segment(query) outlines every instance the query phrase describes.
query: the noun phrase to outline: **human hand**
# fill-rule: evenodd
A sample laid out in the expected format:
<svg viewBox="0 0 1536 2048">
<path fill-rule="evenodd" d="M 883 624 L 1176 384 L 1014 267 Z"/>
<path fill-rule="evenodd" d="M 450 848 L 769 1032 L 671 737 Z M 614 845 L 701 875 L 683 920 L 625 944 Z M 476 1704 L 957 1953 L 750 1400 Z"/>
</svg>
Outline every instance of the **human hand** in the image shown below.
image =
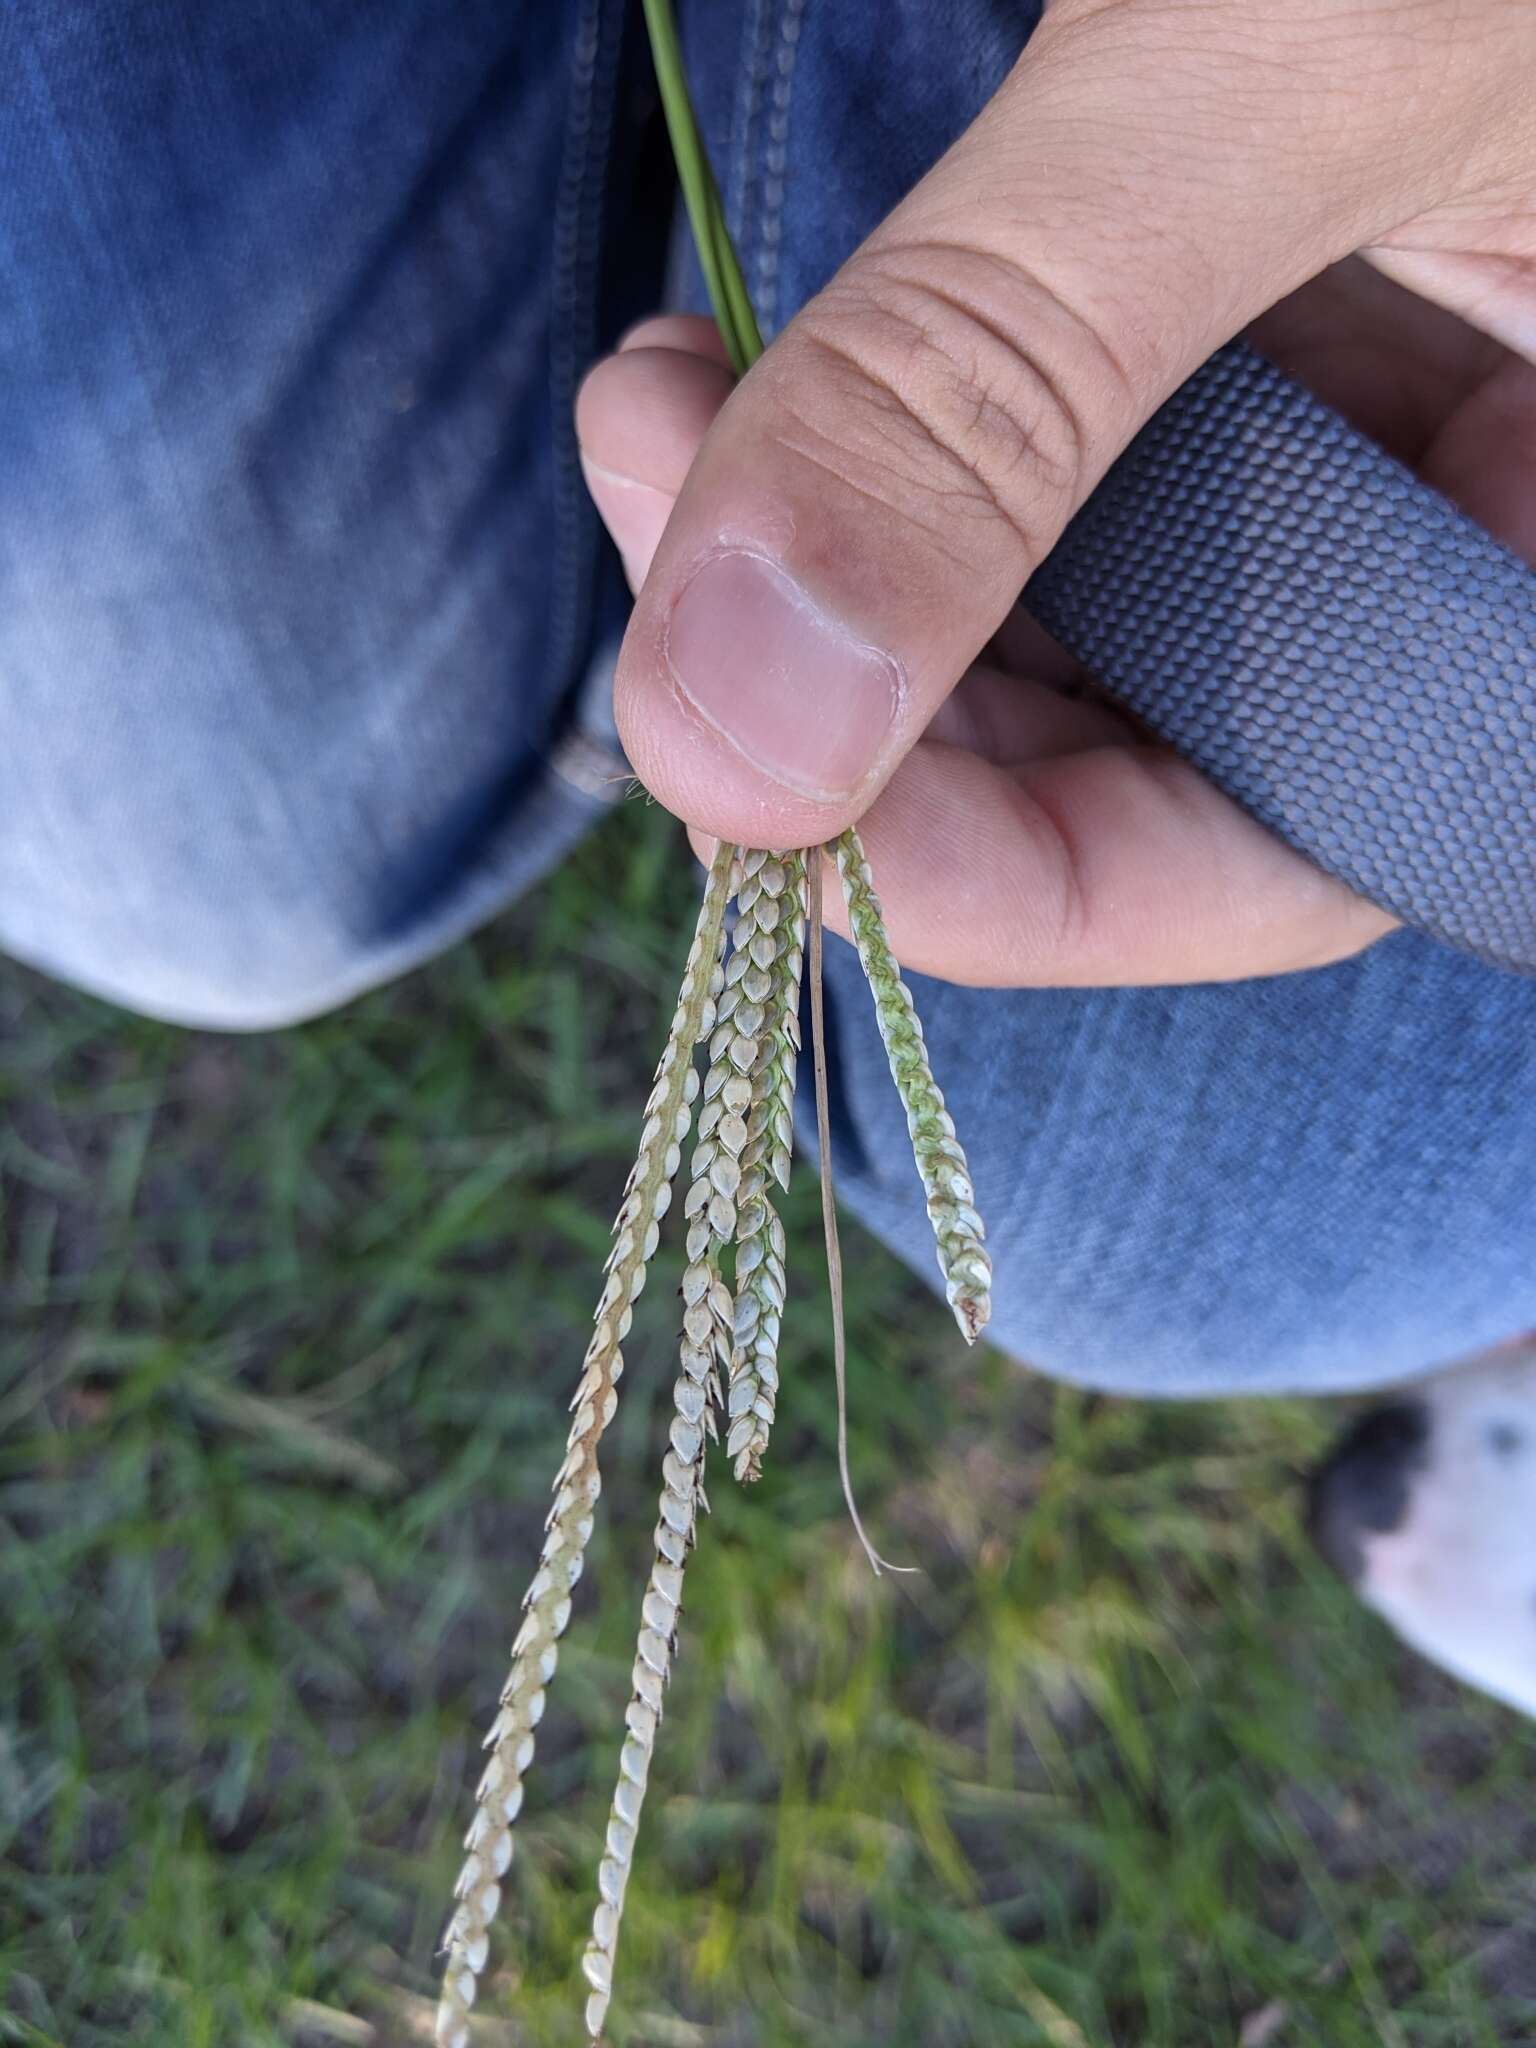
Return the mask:
<svg viewBox="0 0 1536 2048">
<path fill-rule="evenodd" d="M 1278 971 L 1348 955 L 1391 921 L 1272 838 L 1166 749 L 1146 742 L 1104 704 L 1060 693 L 1072 665 L 1009 617 L 1017 592 L 1119 449 L 1198 362 L 1271 306 L 1256 339 L 1530 559 L 1536 550 L 1536 123 L 1531 106 L 1536 13 L 1526 0 L 1272 0 L 1058 0 L 1004 87 L 968 133 L 789 327 L 735 393 L 708 322 L 652 322 L 585 386 L 578 418 L 593 491 L 641 590 L 619 673 L 618 712 L 631 759 L 651 790 L 699 830 L 761 845 L 811 844 L 859 817 L 899 953 L 910 967 L 993 985 L 1199 980 Z M 1417 299 L 1356 264 L 1317 275 L 1356 249 Z"/>
</svg>

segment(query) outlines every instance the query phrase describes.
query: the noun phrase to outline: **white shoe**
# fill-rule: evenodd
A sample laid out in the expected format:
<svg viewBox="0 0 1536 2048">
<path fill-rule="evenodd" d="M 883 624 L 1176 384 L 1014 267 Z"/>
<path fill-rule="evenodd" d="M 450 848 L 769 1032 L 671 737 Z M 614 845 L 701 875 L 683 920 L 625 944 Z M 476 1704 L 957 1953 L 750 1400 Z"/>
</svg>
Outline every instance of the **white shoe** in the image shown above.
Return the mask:
<svg viewBox="0 0 1536 2048">
<path fill-rule="evenodd" d="M 1460 1678 L 1536 1717 L 1536 1337 L 1479 1356 L 1403 1389 L 1391 1402 L 1367 1412 L 1346 1434 L 1311 1482 L 1310 1523 L 1319 1547 L 1359 1593 L 1412 1646 Z"/>
</svg>

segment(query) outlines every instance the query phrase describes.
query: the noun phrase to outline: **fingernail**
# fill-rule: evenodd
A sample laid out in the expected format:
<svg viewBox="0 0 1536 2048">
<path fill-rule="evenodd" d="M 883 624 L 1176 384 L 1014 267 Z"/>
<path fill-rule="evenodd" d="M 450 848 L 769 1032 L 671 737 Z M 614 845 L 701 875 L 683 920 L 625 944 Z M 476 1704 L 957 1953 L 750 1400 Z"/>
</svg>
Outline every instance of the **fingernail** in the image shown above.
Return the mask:
<svg viewBox="0 0 1536 2048">
<path fill-rule="evenodd" d="M 687 702 L 765 775 L 800 795 L 833 802 L 856 795 L 875 766 L 896 716 L 902 692 L 902 672 L 889 656 L 855 636 L 822 609 L 783 570 L 759 555 L 737 550 L 712 555 L 697 568 L 675 605 L 665 647 L 674 682 Z"/>
</svg>

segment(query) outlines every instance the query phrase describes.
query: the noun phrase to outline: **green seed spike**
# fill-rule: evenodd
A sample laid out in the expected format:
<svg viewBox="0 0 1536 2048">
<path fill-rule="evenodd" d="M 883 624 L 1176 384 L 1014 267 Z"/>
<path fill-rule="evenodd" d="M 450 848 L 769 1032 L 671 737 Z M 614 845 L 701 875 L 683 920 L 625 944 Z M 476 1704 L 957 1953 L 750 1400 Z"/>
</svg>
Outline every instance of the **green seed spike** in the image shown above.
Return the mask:
<svg viewBox="0 0 1536 2048">
<path fill-rule="evenodd" d="M 921 1178 L 947 1296 L 963 1337 L 973 1344 L 990 1317 L 992 1270 L 967 1161 L 930 1066 L 920 1021 L 890 945 L 862 845 L 852 827 L 835 842 L 834 849 L 854 940 L 874 998 L 878 1023 L 896 1085 L 904 1105 L 917 1168 Z"/>
</svg>

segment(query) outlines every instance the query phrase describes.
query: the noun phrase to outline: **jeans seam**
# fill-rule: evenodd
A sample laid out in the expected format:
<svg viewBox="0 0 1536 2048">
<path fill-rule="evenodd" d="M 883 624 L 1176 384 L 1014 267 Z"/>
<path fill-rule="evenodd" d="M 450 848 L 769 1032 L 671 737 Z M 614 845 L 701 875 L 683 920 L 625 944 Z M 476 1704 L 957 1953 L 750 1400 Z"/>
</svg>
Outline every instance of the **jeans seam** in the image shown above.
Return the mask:
<svg viewBox="0 0 1536 2048">
<path fill-rule="evenodd" d="M 775 7 L 770 0 L 750 0 L 747 22 L 741 39 L 742 57 L 731 117 L 728 167 L 725 185 L 727 221 L 736 240 L 744 274 L 751 276 L 755 253 L 757 225 L 750 206 L 755 174 L 755 145 L 769 72 Z"/>
<path fill-rule="evenodd" d="M 579 376 L 596 347 L 598 282 L 608 161 L 612 150 L 615 91 L 624 26 L 624 0 L 580 0 L 572 34 L 565 147 L 555 202 L 550 350 L 550 421 L 553 443 L 555 548 L 550 610 L 549 657 L 553 701 L 567 689 L 582 663 L 582 619 L 591 613 L 597 554 L 595 515 L 588 515 L 574 442 L 574 405 Z"/>
<path fill-rule="evenodd" d="M 770 107 L 756 259 L 753 268 L 756 288 L 754 296 L 765 332 L 774 333 L 779 325 L 779 255 L 787 190 L 788 137 L 798 48 L 807 0 L 784 0 L 780 13 L 774 69 L 777 74 L 770 89 Z"/>
</svg>

